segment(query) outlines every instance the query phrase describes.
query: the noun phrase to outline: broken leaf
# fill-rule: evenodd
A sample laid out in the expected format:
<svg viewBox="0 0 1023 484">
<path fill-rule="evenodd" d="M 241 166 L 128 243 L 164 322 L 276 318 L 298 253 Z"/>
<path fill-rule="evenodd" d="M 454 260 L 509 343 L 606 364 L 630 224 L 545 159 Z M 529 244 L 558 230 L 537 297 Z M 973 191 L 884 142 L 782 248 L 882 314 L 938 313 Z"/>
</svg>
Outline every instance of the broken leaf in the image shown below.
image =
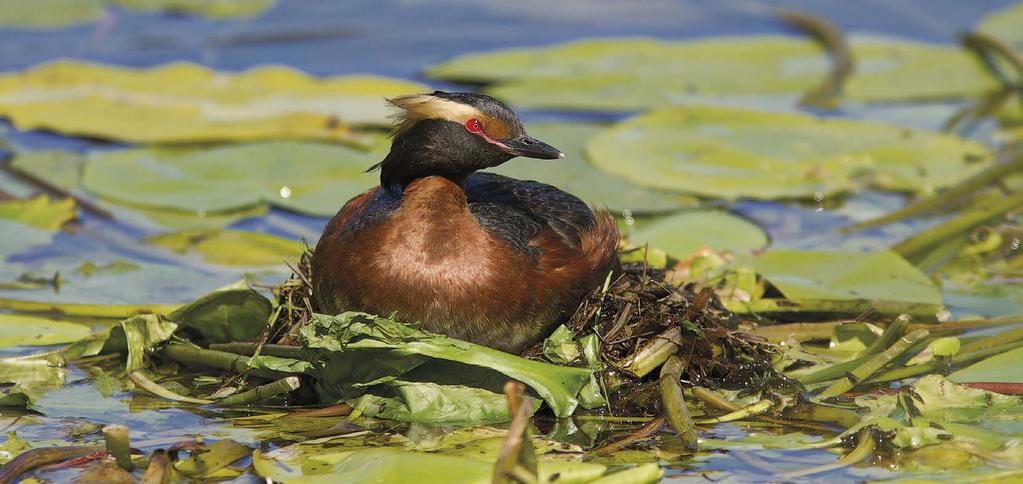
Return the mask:
<svg viewBox="0 0 1023 484">
<path fill-rule="evenodd" d="M 200 336 L 198 341 L 210 343 L 248 341 L 258 336 L 268 322 L 273 307 L 269 300 L 252 289 L 243 288 L 216 291 L 206 295 L 166 316 L 168 320 L 176 323 L 182 328 L 188 328 Z"/>
</svg>

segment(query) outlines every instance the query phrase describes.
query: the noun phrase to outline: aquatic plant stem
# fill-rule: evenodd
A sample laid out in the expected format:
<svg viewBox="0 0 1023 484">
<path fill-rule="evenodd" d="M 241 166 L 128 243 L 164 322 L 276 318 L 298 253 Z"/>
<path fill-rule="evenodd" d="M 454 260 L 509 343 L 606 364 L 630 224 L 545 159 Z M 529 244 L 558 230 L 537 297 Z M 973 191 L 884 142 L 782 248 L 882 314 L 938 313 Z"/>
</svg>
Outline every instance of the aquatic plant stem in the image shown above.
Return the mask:
<svg viewBox="0 0 1023 484">
<path fill-rule="evenodd" d="M 216 406 L 229 406 L 244 405 L 269 398 L 296 390 L 300 387 L 300 381 L 298 377 L 294 376 L 289 376 L 273 382 L 259 386 L 244 392 L 224 398 L 216 402 Z"/>
<path fill-rule="evenodd" d="M 982 209 L 975 209 L 967 211 L 952 219 L 922 232 L 895 245 L 891 249 L 911 261 L 920 260 L 933 248 L 944 242 L 951 240 L 968 232 L 974 228 L 1023 205 L 1023 191 L 995 201 Z"/>
<path fill-rule="evenodd" d="M 193 398 L 177 394 L 163 387 L 144 376 L 141 372 L 136 371 L 131 373 L 127 376 L 135 385 L 152 394 L 170 400 L 177 401 L 186 403 L 203 404 L 215 403 L 211 400 Z"/>
<path fill-rule="evenodd" d="M 928 213 L 955 202 L 977 191 L 994 184 L 1010 174 L 1018 171 L 1023 170 L 1023 151 L 1018 149 L 1012 151 L 1007 162 L 994 165 L 978 173 L 966 180 L 932 197 L 923 199 L 912 203 L 903 208 L 876 218 L 838 229 L 843 233 L 851 233 L 884 225 L 911 217 Z"/>
<path fill-rule="evenodd" d="M 801 383 L 807 385 L 824 382 L 840 378 L 864 363 L 877 353 L 887 348 L 903 335 L 908 324 L 908 318 L 897 317 L 873 343 L 860 355 L 854 359 L 832 365 L 796 379 Z"/>
<path fill-rule="evenodd" d="M 832 63 L 832 68 L 823 82 L 819 85 L 805 92 L 799 102 L 800 106 L 824 109 L 835 109 L 841 101 L 842 92 L 846 81 L 855 70 L 855 64 L 851 48 L 845 36 L 837 26 L 822 18 L 801 12 L 783 9 L 778 9 L 773 12 L 777 17 L 792 26 L 801 30 L 817 40 L 829 53 Z"/>
<path fill-rule="evenodd" d="M 812 467 L 778 475 L 781 480 L 789 480 L 830 471 L 850 466 L 869 459 L 875 453 L 876 443 L 872 427 L 866 427 L 860 430 L 857 444 L 855 448 L 836 462 L 819 466 Z"/>
<path fill-rule="evenodd" d="M 631 356 L 621 368 L 634 376 L 641 378 L 661 366 L 671 356 L 677 354 L 682 344 L 682 326 L 674 326 L 655 336 L 648 341 Z"/>
<path fill-rule="evenodd" d="M 308 355 L 304 353 L 302 347 L 291 345 L 265 344 L 260 347 L 259 343 L 236 342 L 218 343 L 210 344 L 208 348 L 210 350 L 218 351 L 248 356 L 252 356 L 256 354 L 257 350 L 262 354 L 276 357 L 298 359 L 305 359 Z"/>
<path fill-rule="evenodd" d="M 529 429 L 531 406 L 524 399 L 523 394 L 525 387 L 522 383 L 515 381 L 507 381 L 503 389 L 508 402 L 509 412 L 512 418 L 507 434 L 501 445 L 495 462 L 492 483 L 497 484 L 515 481 L 522 483 L 532 483 L 539 482 L 535 450 L 533 446 Z"/>
<path fill-rule="evenodd" d="M 797 300 L 767 298 L 748 302 L 727 300 L 723 301 L 726 308 L 740 314 L 756 314 L 776 316 L 781 315 L 822 315 L 830 317 L 855 317 L 868 313 L 879 318 L 893 318 L 903 314 L 909 314 L 914 320 L 927 321 L 939 321 L 939 314 L 944 313 L 944 309 L 941 305 L 922 303 L 912 303 L 878 300 L 843 300 L 803 299 Z"/>
<path fill-rule="evenodd" d="M 127 471 L 133 470 L 134 466 L 131 461 L 131 452 L 128 427 L 121 425 L 107 425 L 102 428 L 102 435 L 103 435 L 107 452 L 114 457 L 118 465 L 123 469 Z"/>
<path fill-rule="evenodd" d="M 662 411 L 669 425 L 680 437 L 685 445 L 694 447 L 697 443 L 697 437 L 693 423 L 684 399 L 683 391 L 680 379 L 684 368 L 684 363 L 678 356 L 673 355 L 661 366 L 660 377 L 658 384 L 662 407 Z"/>
<path fill-rule="evenodd" d="M 695 423 L 700 424 L 705 424 L 724 423 L 754 417 L 762 414 L 771 409 L 774 405 L 773 401 L 765 398 L 750 405 L 721 416 L 713 418 L 697 420 Z"/>
<path fill-rule="evenodd" d="M 169 359 L 188 365 L 197 365 L 227 371 L 241 372 L 246 371 L 251 375 L 268 380 L 276 380 L 289 375 L 286 373 L 251 367 L 249 357 L 225 352 L 208 350 L 178 343 L 169 343 L 158 354 Z"/>
<path fill-rule="evenodd" d="M 967 353 L 962 352 L 946 360 L 936 359 L 924 364 L 894 369 L 880 374 L 863 383 L 880 383 L 921 376 L 939 371 L 961 367 L 1017 348 L 1023 345 L 1019 340 L 1006 344 L 990 347 Z"/>
<path fill-rule="evenodd" d="M 919 329 L 902 337 L 883 352 L 872 356 L 852 371 L 819 394 L 817 398 L 824 399 L 842 395 L 867 379 L 886 365 L 911 349 L 919 342 L 929 337 L 928 330 Z"/>
<path fill-rule="evenodd" d="M 157 449 L 150 457 L 149 462 L 144 474 L 139 482 L 142 484 L 162 484 L 168 481 L 168 471 L 170 463 L 169 459 L 163 449 Z"/>
</svg>

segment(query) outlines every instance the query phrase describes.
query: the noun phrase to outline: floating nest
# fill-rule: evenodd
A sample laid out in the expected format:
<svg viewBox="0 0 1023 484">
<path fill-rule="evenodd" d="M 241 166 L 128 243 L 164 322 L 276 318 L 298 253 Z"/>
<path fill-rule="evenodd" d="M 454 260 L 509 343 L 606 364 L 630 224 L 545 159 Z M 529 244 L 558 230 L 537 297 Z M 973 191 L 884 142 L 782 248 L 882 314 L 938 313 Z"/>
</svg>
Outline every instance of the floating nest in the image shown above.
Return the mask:
<svg viewBox="0 0 1023 484">
<path fill-rule="evenodd" d="M 681 379 L 688 384 L 752 393 L 785 381 L 770 365 L 772 346 L 761 339 L 737 330 L 739 319 L 723 306 L 712 288 L 689 285 L 677 286 L 666 282 L 665 271 L 655 269 L 644 263 L 628 263 L 602 287 L 596 288 L 585 298 L 565 325 L 579 337 L 595 333 L 601 341 L 599 356 L 605 368 L 601 375 L 611 403 L 605 410 L 615 414 L 656 413 L 659 403 L 657 394 L 658 368 L 668 356 L 677 355 L 685 364 Z M 311 286 L 311 252 L 307 250 L 292 267 L 294 273 L 275 291 L 281 311 L 266 335 L 266 342 L 287 345 L 300 344 L 298 331 L 317 309 Z M 544 361 L 543 341 L 523 351 L 521 356 Z M 652 357 L 655 361 L 637 365 L 637 359 Z M 634 371 L 637 366 L 645 368 L 640 373 Z"/>
</svg>

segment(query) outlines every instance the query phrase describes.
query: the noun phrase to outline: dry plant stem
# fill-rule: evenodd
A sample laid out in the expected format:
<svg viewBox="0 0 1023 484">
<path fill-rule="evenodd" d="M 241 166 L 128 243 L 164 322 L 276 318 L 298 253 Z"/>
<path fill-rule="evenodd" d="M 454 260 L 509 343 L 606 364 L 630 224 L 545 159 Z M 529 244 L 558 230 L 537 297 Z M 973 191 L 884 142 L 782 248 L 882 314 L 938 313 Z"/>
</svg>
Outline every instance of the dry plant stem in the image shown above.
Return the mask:
<svg viewBox="0 0 1023 484">
<path fill-rule="evenodd" d="M 917 342 L 922 341 L 929 337 L 929 332 L 922 329 L 908 334 L 897 341 L 883 352 L 872 356 L 866 361 L 819 394 L 819 398 L 824 399 L 841 395 L 855 387 L 866 380 L 886 365 L 910 350 Z"/>
<path fill-rule="evenodd" d="M 1019 208 L 1023 203 L 1023 193 L 1017 193 L 994 202 L 982 209 L 976 209 L 968 211 L 946 222 L 924 231 L 893 246 L 893 250 L 912 262 L 923 258 L 928 251 L 942 242 L 955 239 L 959 235 L 966 233 L 974 228 L 991 220 L 1002 216 L 1012 210 Z"/>
<path fill-rule="evenodd" d="M 661 401 L 662 411 L 670 426 L 680 437 L 686 446 L 695 446 L 697 442 L 697 435 L 684 399 L 683 391 L 680 379 L 684 368 L 684 363 L 678 356 L 673 355 L 661 366 L 660 377 L 658 384 Z"/>
<path fill-rule="evenodd" d="M 873 219 L 841 228 L 840 232 L 849 233 L 884 225 L 914 216 L 929 213 L 955 202 L 983 188 L 994 185 L 1008 175 L 1023 169 L 1023 150 L 1019 149 L 1010 150 L 1009 158 L 1007 162 L 994 165 L 986 169 L 966 180 L 932 197 L 914 202 L 901 209 Z"/>
<path fill-rule="evenodd" d="M 659 367 L 671 356 L 677 354 L 682 344 L 682 327 L 674 326 L 650 339 L 645 345 L 635 352 L 623 366 L 622 369 L 637 377 L 643 377 Z"/>
<path fill-rule="evenodd" d="M 198 399 L 180 395 L 165 388 L 147 378 L 140 372 L 136 371 L 129 374 L 128 377 L 138 387 L 154 395 L 170 400 L 187 403 L 202 404 L 209 404 L 214 402 L 212 400 Z"/>
<path fill-rule="evenodd" d="M 803 31 L 813 37 L 827 49 L 832 61 L 832 68 L 824 82 L 820 85 L 807 91 L 800 100 L 800 105 L 824 109 L 833 109 L 839 104 L 845 82 L 855 70 L 855 64 L 849 43 L 839 28 L 833 24 L 821 18 L 806 13 L 782 9 L 778 9 L 774 11 L 776 16 L 790 25 Z"/>
<path fill-rule="evenodd" d="M 830 471 L 854 465 L 870 458 L 875 452 L 876 444 L 871 426 L 860 430 L 857 446 L 850 452 L 834 463 L 803 469 L 796 471 L 778 475 L 778 477 L 784 480 L 789 480 Z"/>
<path fill-rule="evenodd" d="M 632 444 L 645 439 L 652 435 L 664 425 L 666 420 L 663 416 L 652 419 L 633 433 L 618 441 L 606 445 L 600 448 L 593 450 L 592 453 L 596 455 L 600 455 L 612 453 L 622 449 Z"/>
<path fill-rule="evenodd" d="M 0 467 L 0 483 L 14 482 L 18 477 L 27 472 L 39 467 L 79 457 L 103 450 L 103 446 L 65 446 L 61 447 L 49 447 L 32 449 L 25 451 L 9 462 Z"/>
<path fill-rule="evenodd" d="M 149 463 L 140 481 L 140 484 L 162 484 L 168 481 L 168 470 L 170 462 L 164 450 L 160 449 L 153 452 L 150 458 Z"/>
<path fill-rule="evenodd" d="M 234 395 L 227 397 L 216 402 L 216 406 L 226 406 L 245 405 L 276 396 L 297 390 L 300 386 L 300 381 L 298 377 L 294 376 L 290 376 L 264 385 L 258 386 L 250 390 Z"/>
<path fill-rule="evenodd" d="M 226 352 L 207 350 L 177 343 L 172 343 L 165 346 L 158 354 L 169 359 L 188 365 L 197 365 L 227 371 L 239 372 L 247 371 L 250 375 L 269 380 L 276 380 L 289 375 L 281 372 L 250 367 L 249 357 Z"/>
<path fill-rule="evenodd" d="M 129 471 L 133 470 L 134 466 L 131 461 L 131 452 L 128 427 L 121 425 L 108 425 L 102 428 L 102 432 L 104 439 L 107 452 L 115 458 L 118 465 L 125 470 Z"/>
<path fill-rule="evenodd" d="M 531 406 L 525 403 L 522 395 L 525 387 L 521 382 L 509 381 L 503 386 L 512 419 L 506 436 L 499 451 L 495 464 L 492 479 L 493 484 L 505 483 L 511 481 L 523 483 L 532 483 L 538 481 L 536 457 L 529 430 Z"/>
</svg>

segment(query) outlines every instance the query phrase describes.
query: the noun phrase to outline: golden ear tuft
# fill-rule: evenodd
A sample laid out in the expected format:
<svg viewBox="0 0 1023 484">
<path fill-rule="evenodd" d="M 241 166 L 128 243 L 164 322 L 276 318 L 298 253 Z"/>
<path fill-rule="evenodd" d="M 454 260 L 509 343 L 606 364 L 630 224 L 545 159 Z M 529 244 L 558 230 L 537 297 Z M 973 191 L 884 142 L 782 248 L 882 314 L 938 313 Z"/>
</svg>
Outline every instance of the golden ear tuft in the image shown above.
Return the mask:
<svg viewBox="0 0 1023 484">
<path fill-rule="evenodd" d="M 439 119 L 462 123 L 474 118 L 482 118 L 483 114 L 473 106 L 427 94 L 416 94 L 387 99 L 390 104 L 401 110 L 393 115 L 395 121 L 392 136 L 396 137 L 410 128 L 418 121 L 428 119 Z"/>
</svg>

